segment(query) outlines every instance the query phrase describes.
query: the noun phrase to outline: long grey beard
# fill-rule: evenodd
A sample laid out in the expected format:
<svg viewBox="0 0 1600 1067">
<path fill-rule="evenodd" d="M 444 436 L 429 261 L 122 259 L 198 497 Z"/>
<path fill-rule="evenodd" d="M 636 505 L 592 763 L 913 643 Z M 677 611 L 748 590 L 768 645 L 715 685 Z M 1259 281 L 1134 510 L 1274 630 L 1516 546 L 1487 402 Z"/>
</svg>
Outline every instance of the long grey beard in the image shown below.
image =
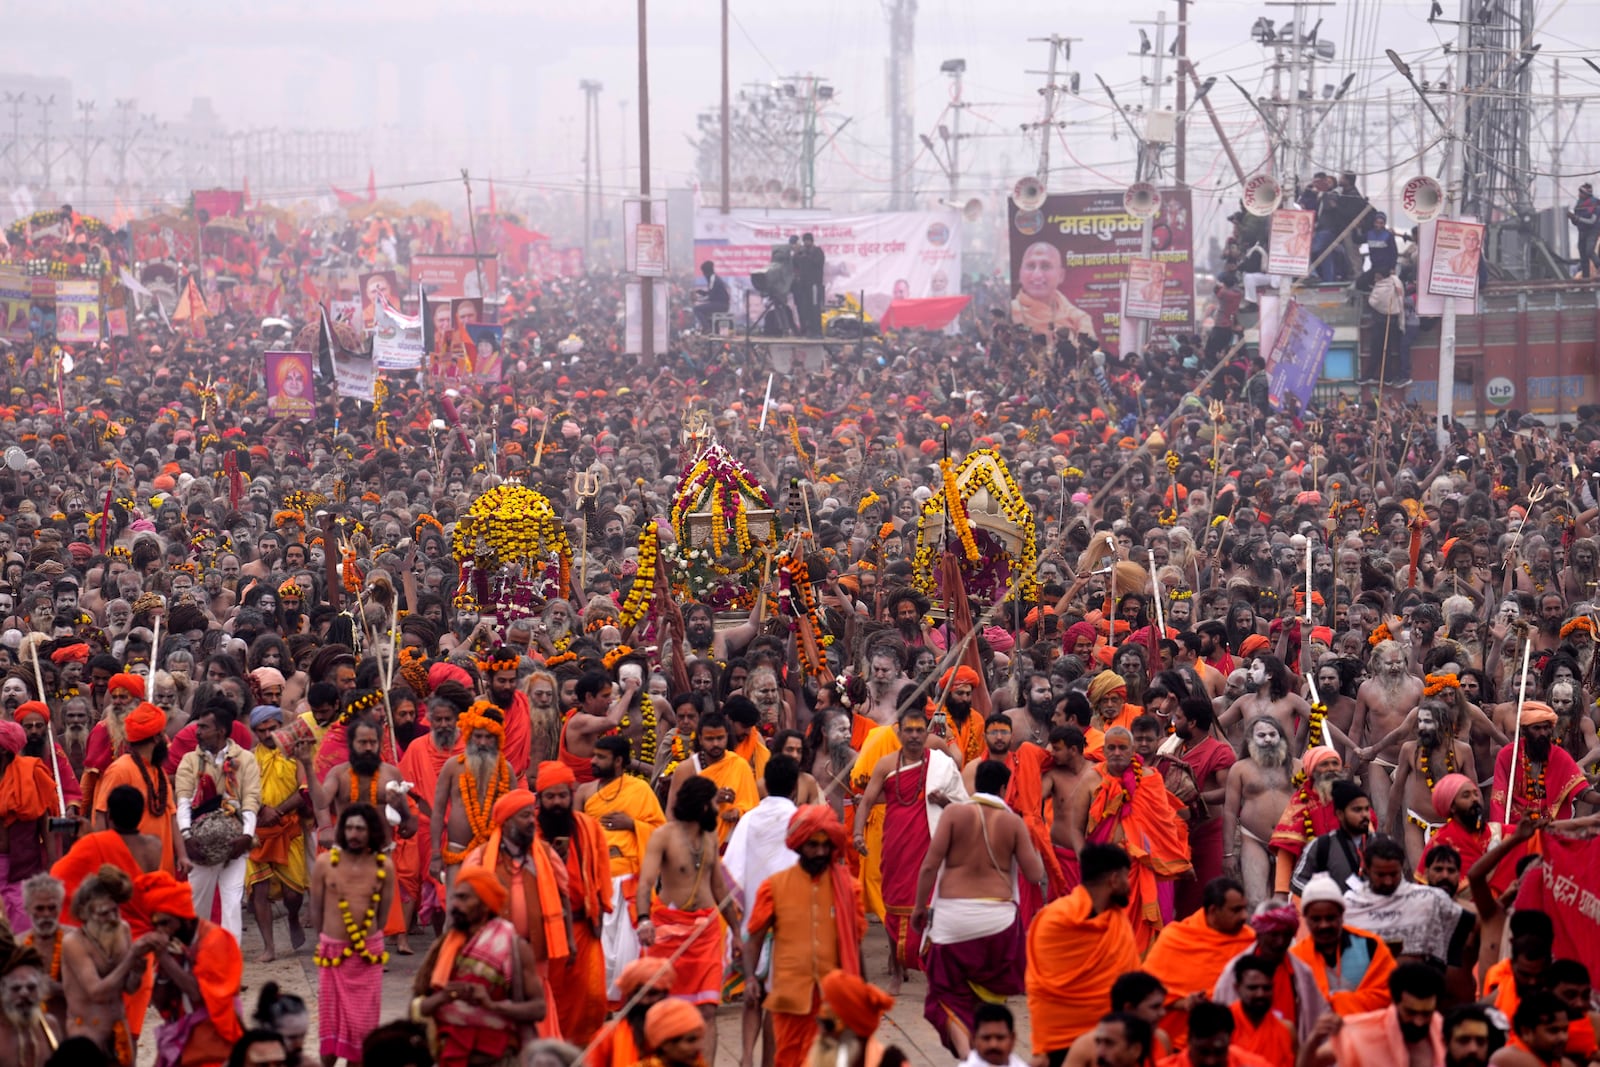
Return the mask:
<svg viewBox="0 0 1600 1067">
<path fill-rule="evenodd" d="M 491 781 L 498 770 L 499 758 L 498 752 L 486 754 L 475 750 L 470 750 L 467 757 L 467 765 L 476 781 L 481 788 Z"/>
<path fill-rule="evenodd" d="M 1259 766 L 1265 768 L 1276 768 L 1284 766 L 1287 762 L 1288 756 L 1288 742 L 1281 740 L 1272 746 L 1260 746 L 1252 740 L 1246 744 L 1251 759 Z"/>
<path fill-rule="evenodd" d="M 86 726 L 65 726 L 62 732 L 62 738 L 64 747 L 71 749 L 75 748 L 80 749 L 85 748 L 90 729 Z"/>
<path fill-rule="evenodd" d="M 85 922 L 82 928 L 85 935 L 95 942 L 113 962 L 117 961 L 128 946 L 123 943 L 123 925 L 120 919 L 109 923 Z"/>
</svg>

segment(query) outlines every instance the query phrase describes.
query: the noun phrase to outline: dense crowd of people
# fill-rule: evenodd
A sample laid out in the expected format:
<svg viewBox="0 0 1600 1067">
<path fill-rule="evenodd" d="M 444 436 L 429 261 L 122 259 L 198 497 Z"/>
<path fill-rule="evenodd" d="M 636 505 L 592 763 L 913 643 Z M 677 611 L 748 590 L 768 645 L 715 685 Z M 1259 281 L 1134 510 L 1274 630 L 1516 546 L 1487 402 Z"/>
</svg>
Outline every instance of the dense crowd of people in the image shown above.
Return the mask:
<svg viewBox="0 0 1600 1067">
<path fill-rule="evenodd" d="M 339 398 L 322 382 L 310 421 L 271 418 L 261 383 L 261 327 L 226 310 L 178 333 L 149 313 L 123 338 L 75 350 L 69 367 L 47 345 L 6 351 L 0 448 L 19 450 L 0 477 L 0 902 L 0 1064 L 132 1064 L 142 1044 L 164 1064 L 501 1064 L 692 1067 L 716 1061 L 719 1009 L 741 1017 L 741 1063 L 901 1063 L 911 1055 L 878 1028 L 897 998 L 916 997 L 952 1061 L 1115 1067 L 1585 1064 L 1596 1057 L 1590 961 L 1548 886 L 1596 826 L 1596 588 L 1600 583 L 1600 410 L 1558 428 L 1512 417 L 1439 448 L 1423 414 L 1396 403 L 1281 412 L 1262 400 L 1260 362 L 1194 337 L 1129 357 L 1016 331 L 988 290 L 955 335 L 889 335 L 769 380 L 765 353 L 684 332 L 650 365 L 621 351 L 621 278 L 595 272 L 569 280 L 505 279 L 505 381 L 441 391 L 415 375 L 390 375 L 377 405 Z M 518 486 L 543 495 L 494 534 L 500 572 L 474 573 L 486 510 Z M 305 1000 L 251 972 L 282 956 L 315 963 L 315 1035 Z M 402 1015 L 382 1010 L 399 954 L 422 956 Z M 687 517 L 680 489 L 715 459 L 708 510 Z"/>
</svg>

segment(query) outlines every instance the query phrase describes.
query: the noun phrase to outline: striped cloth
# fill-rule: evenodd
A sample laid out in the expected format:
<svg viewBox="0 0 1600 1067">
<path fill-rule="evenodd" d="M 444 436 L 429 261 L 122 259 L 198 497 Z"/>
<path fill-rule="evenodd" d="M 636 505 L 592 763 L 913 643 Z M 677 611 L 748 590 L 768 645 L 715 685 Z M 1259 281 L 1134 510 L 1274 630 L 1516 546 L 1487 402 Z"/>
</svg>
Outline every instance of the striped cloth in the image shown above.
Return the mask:
<svg viewBox="0 0 1600 1067">
<path fill-rule="evenodd" d="M 353 952 L 337 967 L 318 967 L 318 1024 L 321 1056 L 342 1058 L 350 1062 L 361 1062 L 363 1038 L 380 1024 L 383 966 L 368 962 Z M 317 955 L 323 959 L 338 957 L 349 944 L 347 940 L 335 940 L 323 934 L 320 938 Z M 384 949 L 382 935 L 375 933 L 366 940 L 367 951 L 380 959 Z"/>
</svg>

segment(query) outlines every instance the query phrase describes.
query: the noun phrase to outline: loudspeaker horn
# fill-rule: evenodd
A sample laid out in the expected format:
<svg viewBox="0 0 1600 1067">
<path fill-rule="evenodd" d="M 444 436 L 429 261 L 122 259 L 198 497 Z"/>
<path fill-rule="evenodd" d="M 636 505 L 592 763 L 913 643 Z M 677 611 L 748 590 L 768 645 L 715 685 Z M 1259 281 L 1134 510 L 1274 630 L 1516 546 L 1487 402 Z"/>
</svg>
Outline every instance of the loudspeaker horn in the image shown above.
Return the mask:
<svg viewBox="0 0 1600 1067">
<path fill-rule="evenodd" d="M 1282 197 L 1282 191 L 1276 179 L 1271 174 L 1258 174 L 1247 180 L 1244 187 L 1242 200 L 1246 211 L 1252 215 L 1263 217 L 1271 215 L 1280 205 Z"/>
<path fill-rule="evenodd" d="M 1034 176 L 1026 176 L 1016 181 L 1011 198 L 1019 210 L 1026 211 L 1038 210 L 1044 203 L 1047 193 L 1044 183 Z"/>
<path fill-rule="evenodd" d="M 5 449 L 4 460 L 5 466 L 12 471 L 20 471 L 27 466 L 28 458 L 25 452 L 19 447 L 14 445 Z"/>
<path fill-rule="evenodd" d="M 1437 179 L 1424 175 L 1411 179 L 1403 186 L 1401 196 L 1401 207 L 1414 222 L 1420 223 L 1432 220 L 1439 214 L 1442 204 L 1442 189 Z"/>
<path fill-rule="evenodd" d="M 968 222 L 976 222 L 981 218 L 984 205 L 981 199 L 974 197 L 965 202 L 961 209 L 963 219 Z"/>
<path fill-rule="evenodd" d="M 1159 209 L 1159 192 L 1153 184 L 1146 182 L 1132 184 L 1125 192 L 1123 202 L 1125 211 L 1132 216 L 1142 219 L 1154 218 Z"/>
</svg>

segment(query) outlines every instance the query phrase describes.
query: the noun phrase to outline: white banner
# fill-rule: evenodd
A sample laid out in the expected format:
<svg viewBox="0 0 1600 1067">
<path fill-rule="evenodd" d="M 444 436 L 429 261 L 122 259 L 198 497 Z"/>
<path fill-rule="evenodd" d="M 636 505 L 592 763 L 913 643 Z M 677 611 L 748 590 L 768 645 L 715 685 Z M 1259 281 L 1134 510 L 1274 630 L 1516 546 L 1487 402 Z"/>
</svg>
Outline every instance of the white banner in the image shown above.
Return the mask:
<svg viewBox="0 0 1600 1067">
<path fill-rule="evenodd" d="M 748 289 L 750 273 L 767 270 L 773 246 L 810 232 L 825 255 L 824 282 L 828 295 L 863 294 L 867 312 L 879 318 L 894 299 L 954 296 L 960 294 L 960 217 L 956 209 L 834 217 L 818 211 L 772 211 L 745 208 L 726 215 L 701 207 L 695 213 L 695 267 L 708 260 L 714 263 L 717 275 L 732 288 Z M 732 307 L 736 315 L 743 306 L 743 295 L 733 294 Z"/>
<path fill-rule="evenodd" d="M 375 310 L 375 325 L 372 350 L 373 362 L 376 370 L 415 370 L 421 367 L 425 354 L 421 316 L 413 317 L 403 316 L 385 301 L 380 301 Z"/>
<path fill-rule="evenodd" d="M 1309 274 L 1315 213 L 1309 210 L 1279 209 L 1272 213 L 1270 221 L 1270 244 L 1266 267 L 1266 273 L 1299 278 Z"/>
</svg>

